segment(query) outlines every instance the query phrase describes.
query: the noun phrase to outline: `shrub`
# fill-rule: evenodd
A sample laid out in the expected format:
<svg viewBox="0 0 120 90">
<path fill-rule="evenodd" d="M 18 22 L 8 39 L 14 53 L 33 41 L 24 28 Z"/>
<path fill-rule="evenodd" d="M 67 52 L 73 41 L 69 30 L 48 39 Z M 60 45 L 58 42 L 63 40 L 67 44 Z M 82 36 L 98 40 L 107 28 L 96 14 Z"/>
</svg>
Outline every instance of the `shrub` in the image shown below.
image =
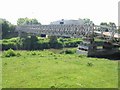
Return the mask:
<svg viewBox="0 0 120 90">
<path fill-rule="evenodd" d="M 60 54 L 74 54 L 75 52 L 75 50 L 63 50 L 65 51 L 61 51 Z"/>
<path fill-rule="evenodd" d="M 50 36 L 49 39 L 50 39 L 49 42 L 50 48 L 58 49 L 63 48 L 63 43 L 58 41 L 56 36 Z"/>
<path fill-rule="evenodd" d="M 53 43 L 49 42 L 50 48 L 58 49 L 63 48 L 63 44 L 61 42 L 57 42 Z"/>
<path fill-rule="evenodd" d="M 27 36 L 29 37 L 25 37 L 22 39 L 22 43 L 23 47 L 22 48 L 26 50 L 37 50 L 38 46 L 38 38 L 35 36 Z"/>
<path fill-rule="evenodd" d="M 16 54 L 17 58 L 18 57 L 22 55 L 19 53 Z"/>
<path fill-rule="evenodd" d="M 16 43 L 12 42 L 7 42 L 9 43 L 2 43 L 2 50 L 9 50 L 10 48 L 16 50 L 17 48 L 17 47 Z"/>
<path fill-rule="evenodd" d="M 35 55 L 36 55 L 36 53 L 34 51 L 30 54 Z"/>
<path fill-rule="evenodd" d="M 65 50 L 65 54 L 74 54 L 74 51 L 70 50 Z"/>
<path fill-rule="evenodd" d="M 86 57 L 86 55 L 80 55 L 77 57 L 82 58 Z"/>
<path fill-rule="evenodd" d="M 69 42 L 65 42 L 65 47 L 77 47 L 80 42 L 81 41 L 67 41 Z"/>
<path fill-rule="evenodd" d="M 6 51 L 3 53 L 3 56 L 8 57 L 12 57 L 17 55 L 15 53 L 14 50 L 10 49 Z"/>
<path fill-rule="evenodd" d="M 66 51 L 61 51 L 60 54 L 64 54 L 65 52 Z"/>
<path fill-rule="evenodd" d="M 57 39 L 57 37 L 53 36 L 49 38 L 44 38 L 46 39 L 42 38 L 42 39 L 35 36 L 26 36 L 28 37 L 24 37 L 20 39 L 20 38 L 3 39 L 1 45 L 2 43 L 2 50 L 6 50 L 10 49 L 10 48 L 14 50 L 18 49 L 22 50 L 20 49 L 27 50 L 40 50 L 53 48 L 56 49 L 60 49 L 64 47 L 77 47 L 78 45 L 81 41 L 82 40 L 70 38 L 66 39 L 67 38 L 61 38 Z"/>
<path fill-rule="evenodd" d="M 89 62 L 88 61 L 87 66 L 93 66 L 93 63 Z"/>
</svg>

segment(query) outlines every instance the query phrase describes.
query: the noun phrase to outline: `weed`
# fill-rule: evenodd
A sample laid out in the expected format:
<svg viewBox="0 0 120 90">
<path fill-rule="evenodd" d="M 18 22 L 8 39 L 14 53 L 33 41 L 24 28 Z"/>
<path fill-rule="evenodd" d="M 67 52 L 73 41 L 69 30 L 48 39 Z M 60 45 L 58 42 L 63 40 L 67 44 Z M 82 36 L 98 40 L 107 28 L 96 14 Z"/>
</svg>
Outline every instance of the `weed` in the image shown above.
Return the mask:
<svg viewBox="0 0 120 90">
<path fill-rule="evenodd" d="M 4 63 L 4 65 L 7 65 L 7 63 Z"/>
<path fill-rule="evenodd" d="M 55 88 L 55 86 L 51 86 L 50 88 Z"/>
<path fill-rule="evenodd" d="M 80 55 L 77 57 L 82 58 L 86 57 L 84 56 L 86 55 Z"/>
<path fill-rule="evenodd" d="M 36 53 L 34 52 L 32 52 L 31 55 L 36 55 Z"/>
<path fill-rule="evenodd" d="M 88 61 L 87 66 L 93 66 L 93 63 L 89 62 Z"/>
<path fill-rule="evenodd" d="M 53 53 L 49 53 L 49 55 L 53 55 Z"/>
<path fill-rule="evenodd" d="M 73 54 L 76 53 L 72 50 L 65 50 L 65 54 Z"/>
<path fill-rule="evenodd" d="M 74 54 L 76 52 L 74 50 L 70 50 L 66 49 L 68 50 L 64 50 L 59 53 L 61 54 Z"/>
<path fill-rule="evenodd" d="M 17 53 L 16 56 L 19 57 L 22 55 L 19 53 Z"/>
<path fill-rule="evenodd" d="M 54 59 L 58 59 L 56 56 Z"/>
<path fill-rule="evenodd" d="M 66 52 L 62 51 L 58 54 L 64 54 Z"/>
<path fill-rule="evenodd" d="M 15 53 L 14 50 L 10 49 L 6 51 L 3 53 L 4 58 L 5 57 L 12 57 L 17 55 Z"/>
</svg>

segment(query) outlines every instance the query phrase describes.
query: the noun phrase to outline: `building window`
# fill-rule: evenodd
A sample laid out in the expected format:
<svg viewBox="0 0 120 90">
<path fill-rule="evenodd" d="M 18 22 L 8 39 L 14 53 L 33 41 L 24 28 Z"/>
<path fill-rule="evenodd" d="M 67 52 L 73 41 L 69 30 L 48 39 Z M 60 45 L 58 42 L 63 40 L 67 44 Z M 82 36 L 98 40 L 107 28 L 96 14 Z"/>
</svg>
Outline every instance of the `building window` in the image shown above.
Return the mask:
<svg viewBox="0 0 120 90">
<path fill-rule="evenodd" d="M 64 22 L 60 22 L 60 24 L 64 24 Z"/>
</svg>

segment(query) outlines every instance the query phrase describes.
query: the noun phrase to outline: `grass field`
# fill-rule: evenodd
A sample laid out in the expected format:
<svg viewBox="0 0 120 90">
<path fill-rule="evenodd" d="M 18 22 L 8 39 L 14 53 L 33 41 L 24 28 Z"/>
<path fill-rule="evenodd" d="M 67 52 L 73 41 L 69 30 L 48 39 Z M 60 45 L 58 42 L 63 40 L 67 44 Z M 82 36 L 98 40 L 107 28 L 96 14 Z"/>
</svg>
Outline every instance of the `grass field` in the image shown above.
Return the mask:
<svg viewBox="0 0 120 90">
<path fill-rule="evenodd" d="M 15 53 L 20 53 L 21 55 L 22 56 L 7 57 L 3 57 L 2 60 L 2 64 L 3 68 L 2 73 L 2 82 L 3 88 L 117 88 L 118 86 L 118 61 L 114 61 L 105 59 L 91 58 L 87 58 L 86 56 L 75 54 L 59 54 L 60 50 L 45 50 L 43 51 L 15 51 Z"/>
</svg>

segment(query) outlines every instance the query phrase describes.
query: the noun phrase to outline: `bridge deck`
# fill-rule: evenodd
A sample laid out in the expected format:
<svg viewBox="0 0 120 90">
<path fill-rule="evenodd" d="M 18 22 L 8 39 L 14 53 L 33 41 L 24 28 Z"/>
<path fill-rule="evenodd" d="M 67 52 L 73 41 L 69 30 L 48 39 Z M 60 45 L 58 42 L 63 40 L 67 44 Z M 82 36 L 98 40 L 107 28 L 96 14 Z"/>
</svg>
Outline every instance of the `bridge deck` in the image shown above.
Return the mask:
<svg viewBox="0 0 120 90">
<path fill-rule="evenodd" d="M 96 33 L 100 35 L 103 34 L 105 36 L 111 37 L 112 32 L 105 32 L 101 33 L 100 31 L 93 31 Z M 114 33 L 113 37 L 119 39 L 120 38 L 120 34 L 116 33 Z"/>
</svg>

